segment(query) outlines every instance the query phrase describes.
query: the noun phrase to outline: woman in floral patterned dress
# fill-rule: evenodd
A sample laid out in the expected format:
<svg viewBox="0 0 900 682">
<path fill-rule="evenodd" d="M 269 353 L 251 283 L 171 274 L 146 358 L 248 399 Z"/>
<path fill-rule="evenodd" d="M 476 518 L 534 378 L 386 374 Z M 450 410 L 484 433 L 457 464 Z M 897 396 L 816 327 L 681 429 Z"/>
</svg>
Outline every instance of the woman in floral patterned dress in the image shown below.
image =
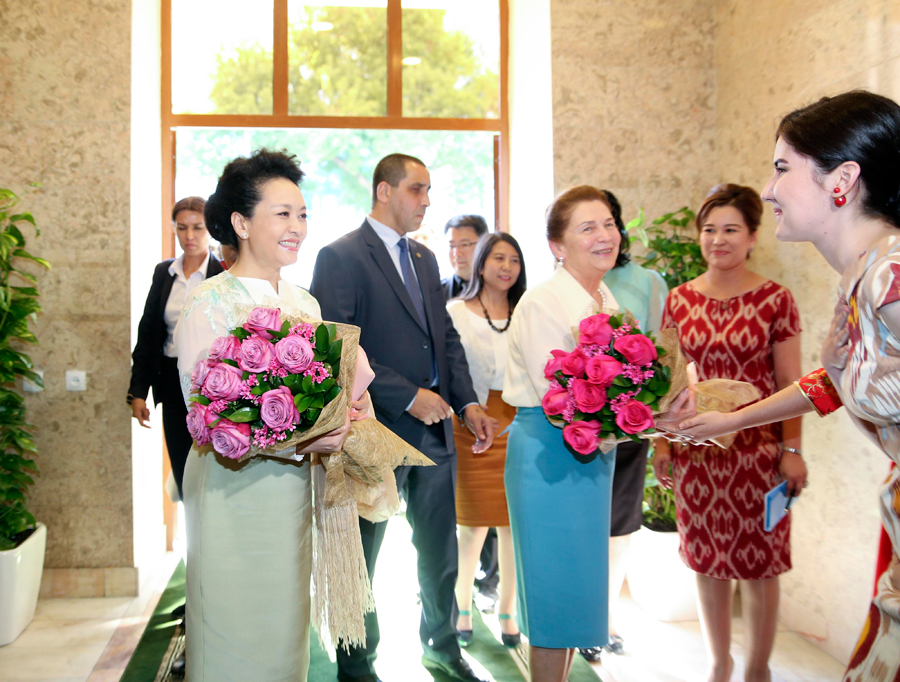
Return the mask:
<svg viewBox="0 0 900 682">
<path fill-rule="evenodd" d="M 823 416 L 844 404 L 858 427 L 896 463 L 900 463 L 900 304 L 900 211 L 900 105 L 887 98 L 861 90 L 826 98 L 789 114 L 779 124 L 775 148 L 775 171 L 762 196 L 773 205 L 777 221 L 776 236 L 780 241 L 810 241 L 836 271 L 842 273 L 835 315 L 821 354 L 824 367 L 770 398 L 732 413 L 704 413 L 680 424 L 678 432 L 699 441 L 742 429 L 815 411 Z M 880 578 L 869 615 L 844 677 L 845 682 L 900 680 L 900 471 L 895 467 L 880 496 L 884 527 L 891 540 L 893 555 L 890 566 Z"/>
</svg>

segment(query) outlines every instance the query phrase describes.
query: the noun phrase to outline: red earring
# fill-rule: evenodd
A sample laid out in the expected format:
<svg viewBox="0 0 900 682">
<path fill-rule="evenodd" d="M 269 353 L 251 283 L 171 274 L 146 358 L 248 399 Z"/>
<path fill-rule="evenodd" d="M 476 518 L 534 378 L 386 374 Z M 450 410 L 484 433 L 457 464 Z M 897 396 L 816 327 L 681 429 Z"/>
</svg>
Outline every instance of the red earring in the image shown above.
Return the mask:
<svg viewBox="0 0 900 682">
<path fill-rule="evenodd" d="M 834 203 L 836 207 L 841 207 L 845 205 L 846 203 L 846 196 L 841 196 L 834 199 Z"/>
</svg>

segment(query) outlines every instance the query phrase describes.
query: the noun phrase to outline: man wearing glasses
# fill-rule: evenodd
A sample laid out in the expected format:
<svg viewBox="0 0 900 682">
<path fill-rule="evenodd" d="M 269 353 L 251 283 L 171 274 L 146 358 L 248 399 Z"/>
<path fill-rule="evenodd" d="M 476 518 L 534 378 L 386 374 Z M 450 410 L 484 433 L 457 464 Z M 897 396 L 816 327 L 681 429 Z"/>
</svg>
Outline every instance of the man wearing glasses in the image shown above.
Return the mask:
<svg viewBox="0 0 900 682">
<path fill-rule="evenodd" d="M 480 238 L 488 232 L 488 227 L 484 218 L 479 215 L 460 215 L 450 219 L 445 226 L 444 232 L 449 238 L 449 258 L 455 274 L 441 281 L 446 300 L 457 297 L 463 291 L 471 276 L 472 260 L 477 242 Z"/>
</svg>

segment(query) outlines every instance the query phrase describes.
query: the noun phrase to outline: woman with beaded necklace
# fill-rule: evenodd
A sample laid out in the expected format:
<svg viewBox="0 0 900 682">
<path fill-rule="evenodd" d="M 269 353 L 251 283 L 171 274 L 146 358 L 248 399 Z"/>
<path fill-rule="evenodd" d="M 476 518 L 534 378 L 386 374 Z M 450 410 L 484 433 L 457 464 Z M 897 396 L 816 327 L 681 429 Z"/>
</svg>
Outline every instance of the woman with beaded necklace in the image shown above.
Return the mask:
<svg viewBox="0 0 900 682">
<path fill-rule="evenodd" d="M 508 334 L 514 308 L 527 287 L 522 250 L 514 237 L 504 233 L 493 233 L 482 237 L 474 253 L 473 276 L 459 298 L 448 304 L 448 310 L 465 350 L 473 385 L 479 400 L 499 423 L 498 433 L 504 431 L 514 419 L 515 410 L 501 400 L 506 366 Z M 457 476 L 456 505 L 459 528 L 459 558 L 456 594 L 459 611 L 458 627 L 460 644 L 465 647 L 472 639 L 472 586 L 480 551 L 489 528 L 497 527 L 500 579 L 500 621 L 503 644 L 516 647 L 521 639 L 515 620 L 515 569 L 503 477 L 506 457 L 506 436 L 496 437 L 491 448 L 479 454 L 472 454 L 475 436 L 454 417 L 454 439 L 457 450 Z"/>
</svg>

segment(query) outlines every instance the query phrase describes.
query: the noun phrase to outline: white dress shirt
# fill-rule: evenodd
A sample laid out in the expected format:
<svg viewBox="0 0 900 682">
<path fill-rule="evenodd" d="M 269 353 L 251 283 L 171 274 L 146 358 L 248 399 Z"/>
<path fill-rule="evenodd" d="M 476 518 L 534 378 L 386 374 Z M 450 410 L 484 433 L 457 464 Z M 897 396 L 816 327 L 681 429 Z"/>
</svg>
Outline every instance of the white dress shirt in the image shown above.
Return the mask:
<svg viewBox="0 0 900 682">
<path fill-rule="evenodd" d="M 369 214 L 366 219 L 379 237 L 384 243 L 402 281 L 405 282 L 401 268 L 399 243 L 402 238 L 408 240 L 408 236 L 402 236 L 394 229 L 376 220 Z M 407 252 L 410 265 L 410 269 L 417 281 L 417 275 L 411 259 L 411 253 L 408 248 Z"/>
<path fill-rule="evenodd" d="M 164 311 L 164 318 L 167 329 L 167 337 L 163 350 L 165 357 L 176 358 L 177 354 L 173 334 L 188 294 L 200 283 L 205 280 L 209 259 L 209 251 L 207 251 L 206 257 L 199 268 L 186 279 L 184 272 L 184 254 L 175 259 L 168 268 L 169 274 L 175 276 L 172 286 Z"/>
<path fill-rule="evenodd" d="M 502 399 L 508 404 L 517 407 L 538 407 L 549 386 L 549 381 L 544 376 L 544 369 L 553 349 L 571 352 L 575 347 L 574 332 L 582 319 L 600 312 L 597 302 L 565 268 L 560 266 L 549 279 L 525 293 L 516 307 L 509 332 L 509 353 Z M 606 313 L 612 314 L 618 311 L 618 304 L 608 287 L 601 282 L 600 289 L 606 297 Z"/>
<path fill-rule="evenodd" d="M 465 351 L 473 386 L 480 404 L 487 404 L 489 390 L 503 390 L 508 354 L 508 332 L 498 333 L 492 329 L 482 314 L 478 314 L 470 310 L 464 301 L 457 299 L 448 304 L 447 309 L 460 338 Z M 506 320 L 492 320 L 494 326 L 502 329 L 506 324 Z"/>
</svg>

